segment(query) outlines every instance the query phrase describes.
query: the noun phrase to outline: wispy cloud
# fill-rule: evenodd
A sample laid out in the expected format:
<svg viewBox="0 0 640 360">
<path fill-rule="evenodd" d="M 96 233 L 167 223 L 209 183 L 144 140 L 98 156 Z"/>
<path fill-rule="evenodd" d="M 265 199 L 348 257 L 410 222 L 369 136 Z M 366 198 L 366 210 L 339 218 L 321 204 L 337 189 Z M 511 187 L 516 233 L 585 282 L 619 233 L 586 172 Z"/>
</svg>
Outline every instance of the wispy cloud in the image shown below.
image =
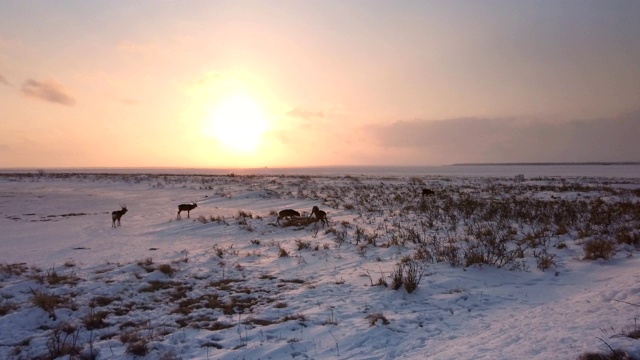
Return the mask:
<svg viewBox="0 0 640 360">
<path fill-rule="evenodd" d="M 59 84 L 53 81 L 44 81 L 40 82 L 32 79 L 27 79 L 22 85 L 21 91 L 24 95 L 59 104 L 70 106 L 75 105 L 75 99 L 66 93 L 65 89 Z"/>
<path fill-rule="evenodd" d="M 323 118 L 325 114 L 321 111 L 312 111 L 304 109 L 298 108 L 294 108 L 286 113 L 288 116 L 300 118 L 307 120 L 309 120 L 315 118 Z"/>
<path fill-rule="evenodd" d="M 3 76 L 0 73 L 0 84 L 3 85 L 12 87 L 11 83 Z"/>
<path fill-rule="evenodd" d="M 124 98 L 120 100 L 121 102 L 122 103 L 126 105 L 136 105 L 140 102 L 136 99 L 130 98 Z"/>
<path fill-rule="evenodd" d="M 207 73 L 201 78 L 196 82 L 196 85 L 207 85 L 212 82 L 220 81 L 224 76 L 221 72 L 217 72 L 213 71 L 214 72 L 209 72 Z"/>
<path fill-rule="evenodd" d="M 400 121 L 372 129 L 373 136 L 382 147 L 400 149 L 409 152 L 411 157 L 424 163 L 491 162 L 598 161 L 638 161 L 640 152 L 640 111 L 611 119 L 578 120 L 562 122 L 528 121 L 521 119 L 487 118 L 464 118 L 435 121 L 414 120 Z"/>
<path fill-rule="evenodd" d="M 126 53 L 136 54 L 141 55 L 139 54 L 150 55 L 157 54 L 161 49 L 160 47 L 154 44 L 146 44 L 130 41 L 121 41 L 117 47 L 118 51 Z"/>
</svg>

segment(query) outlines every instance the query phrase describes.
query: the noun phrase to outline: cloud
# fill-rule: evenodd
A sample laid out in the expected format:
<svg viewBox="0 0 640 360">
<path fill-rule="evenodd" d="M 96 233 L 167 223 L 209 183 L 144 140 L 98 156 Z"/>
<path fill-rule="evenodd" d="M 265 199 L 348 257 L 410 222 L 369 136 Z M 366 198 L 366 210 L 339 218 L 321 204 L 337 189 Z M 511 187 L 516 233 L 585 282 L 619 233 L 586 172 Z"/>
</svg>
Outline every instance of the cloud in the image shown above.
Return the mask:
<svg viewBox="0 0 640 360">
<path fill-rule="evenodd" d="M 9 86 L 12 87 L 12 86 L 6 78 L 0 74 L 0 84 L 3 85 Z"/>
<path fill-rule="evenodd" d="M 121 102 L 122 103 L 126 105 L 135 105 L 139 104 L 139 101 L 137 99 L 129 98 L 124 98 L 120 100 Z"/>
<path fill-rule="evenodd" d="M 117 46 L 117 50 L 124 53 L 128 53 L 138 55 L 157 55 L 160 51 L 160 47 L 154 44 L 148 44 L 138 43 L 130 41 L 121 41 Z"/>
<path fill-rule="evenodd" d="M 46 81 L 40 82 L 32 79 L 28 79 L 23 84 L 21 90 L 24 95 L 41 99 L 47 101 L 64 105 L 71 106 L 75 104 L 75 99 L 66 93 L 62 86 L 53 81 Z"/>
<path fill-rule="evenodd" d="M 224 77 L 222 73 L 221 72 L 217 72 L 213 71 L 215 72 L 209 72 L 207 73 L 195 83 L 198 85 L 207 85 L 213 82 L 221 81 Z"/>
<path fill-rule="evenodd" d="M 462 118 L 436 121 L 414 120 L 397 121 L 391 124 L 370 129 L 379 146 L 391 150 L 402 150 L 410 156 L 412 160 L 424 164 L 468 162 L 573 162 L 600 161 L 640 161 L 640 112 L 633 113 L 608 119 L 561 121 L 537 121 L 509 118 Z"/>
<path fill-rule="evenodd" d="M 312 111 L 299 108 L 295 108 L 285 113 L 289 116 L 299 118 L 306 120 L 310 120 L 316 118 L 323 118 L 325 114 L 321 111 Z"/>
</svg>

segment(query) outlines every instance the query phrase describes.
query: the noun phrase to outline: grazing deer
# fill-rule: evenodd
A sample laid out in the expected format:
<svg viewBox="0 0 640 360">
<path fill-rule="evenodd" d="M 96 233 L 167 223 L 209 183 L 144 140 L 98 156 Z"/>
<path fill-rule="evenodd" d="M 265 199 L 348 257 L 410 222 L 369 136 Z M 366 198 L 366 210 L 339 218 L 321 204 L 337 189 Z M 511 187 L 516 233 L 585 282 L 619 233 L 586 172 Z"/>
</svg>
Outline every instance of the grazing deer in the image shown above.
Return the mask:
<svg viewBox="0 0 640 360">
<path fill-rule="evenodd" d="M 425 188 L 423 188 L 422 191 L 422 196 L 428 196 L 435 195 L 435 192 L 433 190 Z"/>
<path fill-rule="evenodd" d="M 278 213 L 278 217 L 276 223 L 279 224 L 279 220 L 283 218 L 290 218 L 296 216 L 296 217 L 301 215 L 300 214 L 298 211 L 291 209 L 287 209 L 283 210 Z"/>
<path fill-rule="evenodd" d="M 181 217 L 180 213 L 183 211 L 187 211 L 188 217 L 189 219 L 190 217 L 190 211 L 197 207 L 197 203 L 195 202 L 191 203 L 193 204 L 180 204 L 178 207 L 177 219 L 181 219 Z"/>
<path fill-rule="evenodd" d="M 122 216 L 127 212 L 127 209 L 125 205 L 119 205 L 121 206 L 121 210 L 117 210 L 112 212 L 112 227 L 120 226 L 121 225 L 120 221 Z M 117 226 L 116 224 L 117 221 Z"/>
<path fill-rule="evenodd" d="M 313 206 L 311 214 L 310 213 L 309 218 L 310 216 L 315 214 L 316 219 L 321 222 L 322 222 L 324 228 L 325 224 L 328 224 L 326 213 L 325 211 L 320 210 L 317 206 Z"/>
</svg>

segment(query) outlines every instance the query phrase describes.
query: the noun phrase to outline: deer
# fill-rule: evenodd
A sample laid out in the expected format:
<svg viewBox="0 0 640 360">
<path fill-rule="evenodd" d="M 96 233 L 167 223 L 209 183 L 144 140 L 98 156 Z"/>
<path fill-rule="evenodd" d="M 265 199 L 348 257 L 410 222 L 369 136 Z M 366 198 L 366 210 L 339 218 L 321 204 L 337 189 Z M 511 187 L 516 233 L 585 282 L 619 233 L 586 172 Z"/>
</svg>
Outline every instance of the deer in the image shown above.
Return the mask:
<svg viewBox="0 0 640 360">
<path fill-rule="evenodd" d="M 301 215 L 300 214 L 298 211 L 291 209 L 284 209 L 279 212 L 278 215 L 276 223 L 279 224 L 279 220 L 283 218 L 289 218 L 296 216 L 296 217 Z"/>
<path fill-rule="evenodd" d="M 180 204 L 178 207 L 177 219 L 181 219 L 181 217 L 180 213 L 183 211 L 187 211 L 188 217 L 189 219 L 190 217 L 190 211 L 197 207 L 197 203 L 196 202 L 192 202 L 192 204 Z"/>
<path fill-rule="evenodd" d="M 435 195 L 435 192 L 433 190 L 425 188 L 423 188 L 422 191 L 422 196 L 428 196 Z"/>
<path fill-rule="evenodd" d="M 324 228 L 325 224 L 328 224 L 327 217 L 327 215 L 325 211 L 320 210 L 317 206 L 313 206 L 311 213 L 309 216 L 310 217 L 315 214 L 316 219 L 322 223 Z"/>
<path fill-rule="evenodd" d="M 112 212 L 112 227 L 114 228 L 121 225 L 120 221 L 122 216 L 128 211 L 126 207 L 126 206 L 121 204 L 121 210 L 117 210 Z M 116 224 L 117 221 L 117 226 Z"/>
</svg>

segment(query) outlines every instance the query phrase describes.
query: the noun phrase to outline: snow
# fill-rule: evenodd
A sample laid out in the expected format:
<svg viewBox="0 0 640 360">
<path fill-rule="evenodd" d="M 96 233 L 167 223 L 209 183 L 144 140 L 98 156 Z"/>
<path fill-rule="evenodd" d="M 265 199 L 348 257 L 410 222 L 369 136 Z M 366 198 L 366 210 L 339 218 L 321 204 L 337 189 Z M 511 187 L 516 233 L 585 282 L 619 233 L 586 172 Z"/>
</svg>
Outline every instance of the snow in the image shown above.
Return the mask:
<svg viewBox="0 0 640 360">
<path fill-rule="evenodd" d="M 640 262 L 636 245 L 616 243 L 616 253 L 610 259 L 584 260 L 584 246 L 590 239 L 614 238 L 621 227 L 637 237 L 640 220 L 640 178 L 604 174 L 552 177 L 527 174 L 522 182 L 513 177 L 409 174 L 319 175 L 311 173 L 303 175 L 235 175 L 75 173 L 0 174 L 0 359 L 50 358 L 62 354 L 55 345 L 74 343 L 80 358 L 129 359 L 135 356 L 132 337 L 138 336 L 148 359 L 280 359 L 284 358 L 351 359 L 574 359 L 587 352 L 612 353 L 606 344 L 640 358 L 639 341 L 623 335 L 634 330 L 640 302 Z M 518 223 L 515 218 L 507 225 L 522 242 L 533 233 L 546 244 L 524 249 L 524 257 L 504 266 L 452 264 L 434 255 L 435 247 L 426 246 L 433 256 L 417 258 L 419 247 L 410 231 L 417 228 L 420 239 L 456 240 L 461 254 L 473 243 L 474 226 L 493 224 L 459 213 L 454 223 L 447 220 L 447 203 L 464 198 L 482 205 L 509 201 L 559 202 L 589 206 L 625 204 L 634 209 L 611 220 L 613 229 L 587 228 L 585 217 L 566 233 L 555 231 L 557 223 L 541 230 L 537 224 Z M 307 217 L 314 205 L 328 212 L 329 227 L 314 222 L 305 226 L 276 226 L 276 212 L 291 207 Z M 392 288 L 392 275 L 401 263 L 415 263 L 423 273 L 416 291 Z M 36 294 L 57 295 L 62 301 L 50 312 L 35 304 Z M 197 201 L 188 219 L 176 220 L 177 204 Z M 533 254 L 552 253 L 554 263 L 544 271 L 538 268 Z M 122 203 L 128 208 L 120 227 L 112 228 L 110 211 L 119 210 Z M 435 196 L 421 197 L 422 187 L 435 190 Z M 430 218 L 429 208 L 438 208 L 443 217 Z M 372 286 L 384 279 L 388 286 Z"/>
</svg>

